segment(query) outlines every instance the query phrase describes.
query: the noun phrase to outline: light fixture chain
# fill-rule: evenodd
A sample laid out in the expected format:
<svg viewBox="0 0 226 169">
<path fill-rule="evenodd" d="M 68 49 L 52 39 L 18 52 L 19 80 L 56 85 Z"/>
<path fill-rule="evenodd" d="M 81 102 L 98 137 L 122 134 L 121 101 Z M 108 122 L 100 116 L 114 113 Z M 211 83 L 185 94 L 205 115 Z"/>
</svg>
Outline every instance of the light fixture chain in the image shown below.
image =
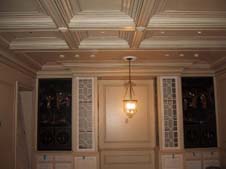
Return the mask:
<svg viewBox="0 0 226 169">
<path fill-rule="evenodd" d="M 130 95 L 130 99 L 132 99 L 132 89 L 133 91 L 132 87 L 131 76 L 131 58 L 129 61 L 129 89 Z"/>
</svg>

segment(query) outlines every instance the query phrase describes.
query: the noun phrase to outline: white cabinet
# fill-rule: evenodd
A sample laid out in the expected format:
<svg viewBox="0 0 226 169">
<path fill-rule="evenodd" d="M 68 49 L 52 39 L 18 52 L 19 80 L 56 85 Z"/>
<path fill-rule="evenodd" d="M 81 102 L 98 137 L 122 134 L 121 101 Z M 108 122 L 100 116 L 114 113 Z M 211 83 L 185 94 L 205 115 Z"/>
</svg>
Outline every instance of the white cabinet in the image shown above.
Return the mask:
<svg viewBox="0 0 226 169">
<path fill-rule="evenodd" d="M 162 163 L 161 164 L 161 168 L 164 169 L 182 169 L 183 167 L 183 156 L 180 154 L 168 154 L 166 155 L 162 155 L 161 158 Z"/>
<path fill-rule="evenodd" d="M 203 151 L 199 150 L 201 151 L 196 151 L 190 152 L 192 151 L 186 152 L 185 153 L 185 169 L 205 169 L 209 166 L 220 166 L 219 157 L 219 152 L 214 150 L 213 151 L 209 151 L 207 150 Z"/>
<path fill-rule="evenodd" d="M 37 163 L 36 168 L 37 169 L 73 169 L 73 157 L 70 155 L 60 155 L 50 154 L 52 155 L 46 154 L 42 154 L 44 155 L 38 155 L 36 158 Z"/>
<path fill-rule="evenodd" d="M 75 157 L 75 165 L 74 169 L 97 169 L 97 158 L 95 157 L 91 157 L 84 156 L 80 157 Z"/>
<path fill-rule="evenodd" d="M 190 161 L 186 161 L 185 164 L 185 169 L 202 169 L 202 165 L 201 160 L 188 160 Z"/>
</svg>

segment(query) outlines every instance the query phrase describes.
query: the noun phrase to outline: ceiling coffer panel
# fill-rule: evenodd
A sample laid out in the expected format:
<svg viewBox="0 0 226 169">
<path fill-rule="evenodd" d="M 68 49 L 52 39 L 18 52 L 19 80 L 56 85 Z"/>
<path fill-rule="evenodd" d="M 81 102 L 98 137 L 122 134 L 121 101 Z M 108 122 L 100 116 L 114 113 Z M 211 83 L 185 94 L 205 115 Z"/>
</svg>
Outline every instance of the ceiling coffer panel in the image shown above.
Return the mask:
<svg viewBox="0 0 226 169">
<path fill-rule="evenodd" d="M 31 37 L 29 38 L 18 38 L 14 40 L 10 43 L 10 49 L 69 49 L 69 48 L 66 42 L 62 39 L 54 37 L 47 37 L 49 38 L 43 37 Z"/>
<path fill-rule="evenodd" d="M 129 48 L 130 46 L 130 42 L 132 38 L 132 32 L 128 31 L 116 31 L 110 30 L 112 31 L 101 30 L 103 31 L 87 31 L 85 35 L 83 32 L 84 37 L 83 35 L 82 39 L 83 38 L 80 42 L 79 48 L 82 49 L 92 49 L 96 48 L 101 49 L 114 49 L 121 48 L 119 49 Z"/>
</svg>

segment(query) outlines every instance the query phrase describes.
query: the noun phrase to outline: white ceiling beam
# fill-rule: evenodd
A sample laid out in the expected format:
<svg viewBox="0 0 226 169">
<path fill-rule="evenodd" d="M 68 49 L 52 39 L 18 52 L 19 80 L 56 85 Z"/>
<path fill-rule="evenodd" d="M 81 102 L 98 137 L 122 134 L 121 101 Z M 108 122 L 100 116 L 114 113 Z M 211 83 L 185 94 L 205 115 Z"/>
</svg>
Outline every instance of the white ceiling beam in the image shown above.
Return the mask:
<svg viewBox="0 0 226 169">
<path fill-rule="evenodd" d="M 71 49 L 79 48 L 78 47 L 79 43 L 74 37 L 72 32 L 71 32 L 66 28 L 59 28 L 59 30 L 62 34 L 66 42 Z"/>
<path fill-rule="evenodd" d="M 65 7 L 65 3 L 59 3 L 62 1 L 48 0 L 39 0 L 40 4 L 45 10 L 47 14 L 51 17 L 58 27 L 67 27 L 67 23 L 69 15 L 69 13 L 67 12 L 65 12 L 64 8 L 61 7 Z"/>
</svg>

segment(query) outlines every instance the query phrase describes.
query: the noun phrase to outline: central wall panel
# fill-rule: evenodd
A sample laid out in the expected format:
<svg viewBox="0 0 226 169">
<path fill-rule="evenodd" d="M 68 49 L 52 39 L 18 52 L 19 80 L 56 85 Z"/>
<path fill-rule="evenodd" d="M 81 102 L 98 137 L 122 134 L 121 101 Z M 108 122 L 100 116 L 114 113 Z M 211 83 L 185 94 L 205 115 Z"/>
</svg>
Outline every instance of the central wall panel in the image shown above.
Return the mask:
<svg viewBox="0 0 226 169">
<path fill-rule="evenodd" d="M 133 87 L 135 92 L 135 97 L 138 101 L 138 111 L 132 118 L 128 119 L 126 115 L 123 112 L 123 99 L 126 89 L 124 84 L 128 81 L 118 80 L 100 80 L 99 83 L 99 145 L 101 153 L 101 165 L 103 169 L 138 168 L 150 168 L 154 167 L 154 158 L 155 136 L 155 132 L 154 93 L 154 80 L 139 80 L 133 82 L 137 85 Z"/>
</svg>

